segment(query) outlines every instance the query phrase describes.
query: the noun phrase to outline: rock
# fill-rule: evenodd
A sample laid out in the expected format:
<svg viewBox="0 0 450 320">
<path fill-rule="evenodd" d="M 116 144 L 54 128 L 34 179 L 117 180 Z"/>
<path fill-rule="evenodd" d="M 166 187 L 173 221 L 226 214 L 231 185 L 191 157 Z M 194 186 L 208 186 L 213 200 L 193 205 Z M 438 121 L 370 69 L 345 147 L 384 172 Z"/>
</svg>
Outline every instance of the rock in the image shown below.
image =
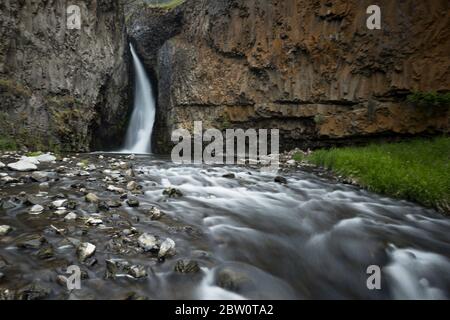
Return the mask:
<svg viewBox="0 0 450 320">
<path fill-rule="evenodd" d="M 135 265 L 131 266 L 128 272 L 128 274 L 135 278 L 142 278 L 147 277 L 147 273 L 144 267 L 140 265 Z"/>
<path fill-rule="evenodd" d="M 175 197 L 179 197 L 183 196 L 182 192 L 179 190 L 178 189 L 169 187 L 170 188 L 167 188 L 163 191 L 163 195 L 166 195 L 172 198 Z"/>
<path fill-rule="evenodd" d="M 127 185 L 127 187 L 126 185 L 127 190 L 131 191 L 136 189 L 138 186 L 138 184 L 134 181 L 130 181 Z"/>
<path fill-rule="evenodd" d="M 108 200 L 106 203 L 107 206 L 111 208 L 117 208 L 122 206 L 122 203 L 120 201 L 114 200 Z"/>
<path fill-rule="evenodd" d="M 55 214 L 60 215 L 58 216 L 65 215 L 67 213 L 67 209 L 64 207 L 59 207 L 55 212 Z"/>
<path fill-rule="evenodd" d="M 47 182 L 43 182 L 39 184 L 39 189 L 42 190 L 49 190 L 50 188 L 50 184 Z"/>
<path fill-rule="evenodd" d="M 41 300 L 46 299 L 49 295 L 51 291 L 47 288 L 37 284 L 32 284 L 28 286 L 27 286 L 19 291 L 17 299 L 20 300 Z"/>
<path fill-rule="evenodd" d="M 107 201 L 100 201 L 98 204 L 98 209 L 101 211 L 108 211 L 110 210 L 110 206 L 109 206 Z"/>
<path fill-rule="evenodd" d="M 41 163 L 39 161 L 37 158 L 33 157 L 22 156 L 19 160 L 20 161 L 22 161 L 30 163 L 37 165 Z"/>
<path fill-rule="evenodd" d="M 65 199 L 60 199 L 62 200 L 57 200 L 52 202 L 52 205 L 57 208 L 62 207 L 63 207 L 66 202 L 67 204 L 67 200 Z"/>
<path fill-rule="evenodd" d="M 153 207 L 146 213 L 150 216 L 151 221 L 152 220 L 158 220 L 164 215 L 159 208 Z"/>
<path fill-rule="evenodd" d="M 93 218 L 92 217 L 90 218 L 86 221 L 87 226 L 88 225 L 97 226 L 103 224 L 103 221 L 101 219 Z"/>
<path fill-rule="evenodd" d="M 52 173 L 41 171 L 36 171 L 31 174 L 31 179 L 37 182 L 44 182 L 49 181 L 51 174 Z"/>
<path fill-rule="evenodd" d="M 159 258 L 162 258 L 174 255 L 175 253 L 175 243 L 172 239 L 168 238 L 161 243 L 160 248 L 158 255 Z"/>
<path fill-rule="evenodd" d="M 127 261 L 120 259 L 107 259 L 109 260 L 105 260 L 106 264 L 106 270 L 105 279 L 114 278 L 120 273 L 125 274 L 130 270 L 130 265 Z"/>
<path fill-rule="evenodd" d="M 137 199 L 133 197 L 133 198 L 126 199 L 128 200 L 126 201 L 129 207 L 138 207 L 140 204 L 138 200 L 139 199 Z"/>
<path fill-rule="evenodd" d="M 235 174 L 233 173 L 227 173 L 226 175 L 225 173 L 222 177 L 231 179 L 234 178 L 235 178 Z"/>
<path fill-rule="evenodd" d="M 117 187 L 113 185 L 109 185 L 107 188 L 107 190 L 121 194 L 121 193 L 125 193 L 126 192 L 125 189 L 118 187 Z"/>
<path fill-rule="evenodd" d="M 37 160 L 42 163 L 51 162 L 56 161 L 56 157 L 48 153 L 47 154 L 43 154 L 35 157 L 33 157 Z"/>
<path fill-rule="evenodd" d="M 134 171 L 132 169 L 128 169 L 124 171 L 124 175 L 127 177 L 134 177 L 135 175 L 134 176 Z"/>
<path fill-rule="evenodd" d="M 287 179 L 281 176 L 276 176 L 278 177 L 275 177 L 274 181 L 281 184 L 287 184 Z"/>
<path fill-rule="evenodd" d="M 47 243 L 47 240 L 42 236 L 38 234 L 30 234 L 32 235 L 27 235 L 22 237 L 18 239 L 16 243 L 19 248 L 32 249 L 37 249 L 41 248 L 43 244 Z"/>
<path fill-rule="evenodd" d="M 77 249 L 77 256 L 79 260 L 79 261 L 84 262 L 89 258 L 93 256 L 94 255 L 96 250 L 96 246 L 88 242 L 84 242 L 79 245 Z"/>
<path fill-rule="evenodd" d="M 293 166 L 296 165 L 296 161 L 292 159 L 287 161 L 286 160 L 286 164 L 291 165 L 289 166 Z"/>
<path fill-rule="evenodd" d="M 16 178 L 11 177 L 7 175 L 3 177 L 0 180 L 4 182 L 6 184 L 18 183 L 20 181 Z"/>
<path fill-rule="evenodd" d="M 135 154 L 130 154 L 132 155 L 127 156 L 127 159 L 134 160 L 135 160 L 136 157 Z"/>
<path fill-rule="evenodd" d="M 78 205 L 76 201 L 74 200 L 68 200 L 67 204 L 66 202 L 66 207 L 71 210 L 75 210 Z"/>
<path fill-rule="evenodd" d="M 14 163 L 11 163 L 7 165 L 9 169 L 22 172 L 31 171 L 37 170 L 37 166 L 35 164 L 25 161 L 21 161 L 23 160 Z"/>
<path fill-rule="evenodd" d="M 4 236 L 10 233 L 13 229 L 11 226 L 7 225 L 0 225 L 0 237 L 3 236 Z"/>
<path fill-rule="evenodd" d="M 77 214 L 73 212 L 69 212 L 64 218 L 65 221 L 72 221 L 77 219 Z"/>
<path fill-rule="evenodd" d="M 99 198 L 97 197 L 98 196 L 92 193 L 88 193 L 85 197 L 86 202 L 91 203 L 97 203 L 99 202 Z"/>
<path fill-rule="evenodd" d="M 50 245 L 49 245 L 40 249 L 37 253 L 37 257 L 40 259 L 44 260 L 49 259 L 53 257 L 54 257 L 54 251 L 52 246 Z"/>
<path fill-rule="evenodd" d="M 216 282 L 217 286 L 230 291 L 239 292 L 240 288 L 244 285 L 249 283 L 250 279 L 244 274 L 230 268 L 226 267 L 217 272 L 215 283 Z"/>
<path fill-rule="evenodd" d="M 0 169 L 5 167 L 6 165 L 4 163 L 0 162 Z"/>
<path fill-rule="evenodd" d="M 158 240 L 154 236 L 147 233 L 143 233 L 138 239 L 138 245 L 146 251 L 154 251 L 159 250 L 159 244 Z"/>
<path fill-rule="evenodd" d="M 30 209 L 29 214 L 33 215 L 37 215 L 41 214 L 44 210 L 44 207 L 38 204 L 35 205 Z"/>
<path fill-rule="evenodd" d="M 174 271 L 179 273 L 186 274 L 192 273 L 196 273 L 200 271 L 200 268 L 197 261 L 193 260 L 178 260 L 174 268 Z"/>
</svg>

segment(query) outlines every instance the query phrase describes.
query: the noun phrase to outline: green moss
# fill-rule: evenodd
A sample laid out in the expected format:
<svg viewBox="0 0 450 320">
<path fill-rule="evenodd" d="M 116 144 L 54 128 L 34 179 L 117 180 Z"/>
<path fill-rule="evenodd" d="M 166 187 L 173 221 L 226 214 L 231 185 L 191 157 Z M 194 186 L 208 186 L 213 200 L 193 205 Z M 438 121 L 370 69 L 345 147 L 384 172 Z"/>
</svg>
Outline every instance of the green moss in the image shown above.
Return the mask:
<svg viewBox="0 0 450 320">
<path fill-rule="evenodd" d="M 416 106 L 430 108 L 441 108 L 450 106 L 450 92 L 446 93 L 426 92 L 415 92 L 407 96 L 407 102 Z"/>
<path fill-rule="evenodd" d="M 354 179 L 362 186 L 372 191 L 399 198 L 415 201 L 429 207 L 433 207 L 442 212 L 450 213 L 450 137 L 440 137 L 432 140 L 418 139 L 407 142 L 395 143 L 374 144 L 364 147 L 355 147 L 335 148 L 328 150 L 319 150 L 312 153 L 306 160 L 312 163 L 332 170 L 337 174 Z"/>
<path fill-rule="evenodd" d="M 41 151 L 35 151 L 33 152 L 28 152 L 26 155 L 26 156 L 31 157 L 35 157 L 39 156 L 43 154 Z"/>
<path fill-rule="evenodd" d="M 0 78 L 0 92 L 5 91 L 11 93 L 15 95 L 24 97 L 28 98 L 32 96 L 32 91 L 27 87 L 16 81 L 15 80 L 2 78 L 1 80 Z"/>
</svg>

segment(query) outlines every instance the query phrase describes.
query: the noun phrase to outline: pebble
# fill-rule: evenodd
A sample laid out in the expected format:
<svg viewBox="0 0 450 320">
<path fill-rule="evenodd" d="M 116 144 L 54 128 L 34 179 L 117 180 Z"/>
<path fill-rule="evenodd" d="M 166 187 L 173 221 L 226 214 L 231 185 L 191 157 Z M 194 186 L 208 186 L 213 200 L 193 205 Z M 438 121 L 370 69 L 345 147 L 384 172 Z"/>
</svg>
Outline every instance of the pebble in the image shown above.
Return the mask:
<svg viewBox="0 0 450 320">
<path fill-rule="evenodd" d="M 35 215 L 39 215 L 40 214 L 44 211 L 44 207 L 38 204 L 35 205 L 30 209 L 29 214 Z"/>
<path fill-rule="evenodd" d="M 65 221 L 71 221 L 77 219 L 77 214 L 73 212 L 69 212 L 64 218 Z"/>
<path fill-rule="evenodd" d="M 86 261 L 86 260 L 94 255 L 96 250 L 96 246 L 88 242 L 84 242 L 79 245 L 77 249 L 77 253 L 78 259 L 82 262 Z"/>
<path fill-rule="evenodd" d="M 94 194 L 92 193 L 88 193 L 85 197 L 86 202 L 91 203 L 97 203 L 99 202 L 99 198 Z"/>
<path fill-rule="evenodd" d="M 0 236 L 4 236 L 11 232 L 14 229 L 11 226 L 7 225 L 0 225 Z"/>
</svg>

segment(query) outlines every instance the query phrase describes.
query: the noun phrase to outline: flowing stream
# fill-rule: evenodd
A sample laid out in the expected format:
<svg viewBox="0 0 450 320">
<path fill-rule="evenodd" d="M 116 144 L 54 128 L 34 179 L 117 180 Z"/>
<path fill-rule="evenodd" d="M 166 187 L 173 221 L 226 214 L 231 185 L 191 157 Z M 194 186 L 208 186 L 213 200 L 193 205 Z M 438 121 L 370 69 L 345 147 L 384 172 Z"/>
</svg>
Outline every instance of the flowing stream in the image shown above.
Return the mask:
<svg viewBox="0 0 450 320">
<path fill-rule="evenodd" d="M 64 222 L 64 216 L 48 210 L 39 215 L 29 215 L 29 206 L 12 197 L 1 209 L 0 225 L 11 225 L 15 230 L 0 241 L 0 255 L 10 266 L 0 271 L 6 275 L 0 282 L 0 288 L 15 289 L 35 281 L 52 290 L 49 298 L 89 299 L 97 298 L 120 299 L 130 296 L 157 299 L 321 299 L 450 298 L 450 220 L 436 212 L 406 201 L 395 200 L 338 183 L 317 173 L 295 170 L 283 174 L 288 184 L 275 183 L 273 176 L 260 173 L 256 168 L 233 166 L 198 166 L 176 165 L 166 158 L 142 155 L 128 161 L 125 155 L 105 154 L 101 160 L 95 155 L 80 155 L 97 168 L 87 176 L 80 174 L 76 164 L 80 158 L 64 163 L 65 171 L 60 171 L 58 180 L 51 183 L 51 189 L 40 196 L 45 204 L 61 196 L 75 201 L 78 220 Z M 137 239 L 144 232 L 163 239 L 170 238 L 176 242 L 176 255 L 161 261 L 153 254 L 133 250 Z M 133 166 L 136 182 L 143 188 L 135 194 L 141 204 L 137 207 L 129 207 L 121 195 L 106 189 L 109 184 L 125 187 L 127 179 L 123 169 L 111 169 L 116 162 L 125 162 Z M 124 276 L 105 279 L 107 259 L 123 259 L 131 264 L 142 265 L 149 275 L 140 279 Z M 86 276 L 82 281 L 82 289 L 69 292 L 54 279 L 70 264 L 80 265 Z M 41 258 L 34 248 L 20 248 L 23 236 L 43 235 L 54 250 L 53 256 Z M 93 262 L 79 263 L 72 243 L 77 241 L 90 242 L 97 247 Z M 381 290 L 369 290 L 366 285 L 368 265 L 378 265 L 381 269 Z M 85 192 L 93 192 L 103 201 L 118 201 L 122 206 L 108 209 L 92 207 L 84 198 Z M 188 259 L 198 262 L 199 272 L 185 274 L 174 271 L 179 259 Z M 38 184 L 25 184 L 8 187 L 9 195 L 17 195 L 24 190 L 28 195 L 38 194 Z M 154 205 L 166 214 L 159 219 L 152 219 L 147 211 Z M 169 197 L 162 192 L 168 187 L 175 187 L 183 193 L 182 197 Z M 86 219 L 91 217 L 102 219 L 102 226 L 86 225 Z M 50 225 L 65 230 L 63 235 L 56 233 Z M 130 233 L 130 228 L 135 228 L 136 234 Z"/>
<path fill-rule="evenodd" d="M 133 64 L 135 73 L 135 83 L 134 104 L 133 111 L 126 137 L 125 147 L 124 148 L 123 153 L 131 153 L 142 154 L 151 153 L 151 139 L 153 127 L 155 119 L 155 102 L 152 90 L 152 86 L 144 67 L 137 54 L 132 44 L 130 44 L 130 48 L 133 60 Z"/>
</svg>

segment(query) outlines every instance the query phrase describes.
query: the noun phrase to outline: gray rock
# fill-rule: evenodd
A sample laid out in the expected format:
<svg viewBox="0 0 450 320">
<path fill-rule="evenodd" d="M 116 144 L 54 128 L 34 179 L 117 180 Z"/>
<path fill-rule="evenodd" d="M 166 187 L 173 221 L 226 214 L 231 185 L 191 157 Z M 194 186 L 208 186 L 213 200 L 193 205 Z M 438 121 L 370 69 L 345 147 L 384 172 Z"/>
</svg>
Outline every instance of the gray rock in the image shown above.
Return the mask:
<svg viewBox="0 0 450 320">
<path fill-rule="evenodd" d="M 37 182 L 44 182 L 49 181 L 50 177 L 52 174 L 52 173 L 41 171 L 36 171 L 31 174 L 32 181 L 33 180 Z"/>
<path fill-rule="evenodd" d="M 250 280 L 245 274 L 227 267 L 222 269 L 217 272 L 215 281 L 218 286 L 224 289 L 231 291 L 237 292 L 245 285 L 249 284 Z"/>
<path fill-rule="evenodd" d="M 92 193 L 88 193 L 85 197 L 86 202 L 91 203 L 97 203 L 99 202 L 99 198 L 97 197 L 98 196 Z"/>
<path fill-rule="evenodd" d="M 138 184 L 134 181 L 130 181 L 127 185 L 127 187 L 126 185 L 127 190 L 131 191 L 136 189 L 138 186 Z"/>
<path fill-rule="evenodd" d="M 50 245 L 49 245 L 40 249 L 37 253 L 37 257 L 40 259 L 44 260 L 49 259 L 53 257 L 54 257 L 54 251 L 52 246 Z"/>
<path fill-rule="evenodd" d="M 5 167 L 6 165 L 4 163 L 0 162 L 0 169 Z"/>
<path fill-rule="evenodd" d="M 138 239 L 138 245 L 146 251 L 152 251 L 159 250 L 159 243 L 155 236 L 151 235 L 147 233 L 143 233 Z"/>
<path fill-rule="evenodd" d="M 13 229 L 11 226 L 7 225 L 0 225 L 0 236 L 4 236 L 10 233 Z"/>
<path fill-rule="evenodd" d="M 94 255 L 96 250 L 96 246 L 88 242 L 84 242 L 79 245 L 77 249 L 77 256 L 79 260 L 79 261 L 83 262 Z"/>
<path fill-rule="evenodd" d="M 138 207 L 140 204 L 138 200 L 139 199 L 137 199 L 133 197 L 131 199 L 130 197 L 127 201 L 128 206 L 131 207 Z"/>
<path fill-rule="evenodd" d="M 159 258 L 163 258 L 175 255 L 175 243 L 172 239 L 168 238 L 167 238 L 161 243 L 160 248 L 158 255 Z"/>
<path fill-rule="evenodd" d="M 151 221 L 152 220 L 159 220 L 164 214 L 159 208 L 153 207 L 146 213 L 150 216 Z"/>
<path fill-rule="evenodd" d="M 142 278 L 147 277 L 147 273 L 144 267 L 140 265 L 135 265 L 131 266 L 128 272 L 128 274 L 135 278 Z"/>
<path fill-rule="evenodd" d="M 37 160 L 42 163 L 49 162 L 51 162 L 56 161 L 56 157 L 48 153 L 47 154 L 43 154 L 35 157 L 33 157 Z"/>
<path fill-rule="evenodd" d="M 44 210 L 44 207 L 38 204 L 35 205 L 30 209 L 29 214 L 33 215 L 37 215 L 41 214 Z"/>
<path fill-rule="evenodd" d="M 37 170 L 37 166 L 34 164 L 27 161 L 24 161 L 23 160 L 13 163 L 11 163 L 7 165 L 9 169 L 16 171 L 24 172 Z"/>
<path fill-rule="evenodd" d="M 77 219 L 77 214 L 73 212 L 69 212 L 64 218 L 65 221 L 72 221 Z"/>
</svg>

